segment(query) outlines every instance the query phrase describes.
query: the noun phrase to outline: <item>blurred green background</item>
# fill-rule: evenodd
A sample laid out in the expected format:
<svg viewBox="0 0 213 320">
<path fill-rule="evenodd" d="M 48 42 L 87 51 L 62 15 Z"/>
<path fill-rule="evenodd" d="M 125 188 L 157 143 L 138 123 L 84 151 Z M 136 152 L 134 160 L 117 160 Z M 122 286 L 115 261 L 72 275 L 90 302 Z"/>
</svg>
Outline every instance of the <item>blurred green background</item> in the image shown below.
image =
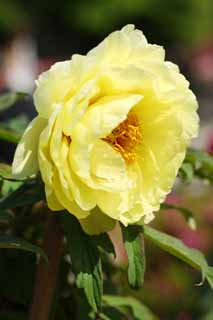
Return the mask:
<svg viewBox="0 0 213 320">
<path fill-rule="evenodd" d="M 213 155 L 213 0 L 104 0 L 100 1 L 78 0 L 45 1 L 35 0 L 0 0 L 0 91 L 11 90 L 32 92 L 35 79 L 40 72 L 46 70 L 53 62 L 70 58 L 73 53 L 85 54 L 91 48 L 96 45 L 109 33 L 129 23 L 133 23 L 138 28 L 143 30 L 149 42 L 156 43 L 164 46 L 166 50 L 168 59 L 179 64 L 181 70 L 191 82 L 191 86 L 198 98 L 200 106 L 201 126 L 200 135 L 193 143 L 194 147 L 204 149 Z M 200 282 L 198 275 L 185 265 L 153 248 L 149 245 L 147 249 L 148 265 L 144 288 L 136 293 L 128 290 L 123 272 L 113 280 L 120 294 L 134 294 L 143 301 L 163 320 L 213 320 L 213 294 L 207 285 L 200 287 L 195 285 Z M 198 222 L 198 230 L 191 231 L 182 218 L 173 210 L 162 212 L 158 216 L 155 225 L 180 238 L 188 245 L 202 250 L 207 256 L 211 264 L 213 264 L 213 207 L 212 188 L 208 185 L 202 185 L 195 181 L 190 187 L 177 184 L 174 191 L 168 198 L 169 202 L 190 208 L 196 215 Z M 11 128 L 21 132 L 34 114 L 32 101 L 27 101 L 18 105 L 10 111 L 0 114 L 0 120 L 6 123 Z M 15 147 L 7 144 L 0 144 L 2 158 L 10 161 Z M 122 266 L 126 264 L 126 258 L 122 250 L 119 246 L 119 236 L 115 231 L 114 238 L 116 239 L 118 252 L 117 265 Z M 3 291 L 0 288 L 0 313 L 5 307 L 5 298 L 1 297 Z M 10 307 L 10 299 L 6 301 Z M 7 320 L 2 316 L 1 320 Z"/>
</svg>

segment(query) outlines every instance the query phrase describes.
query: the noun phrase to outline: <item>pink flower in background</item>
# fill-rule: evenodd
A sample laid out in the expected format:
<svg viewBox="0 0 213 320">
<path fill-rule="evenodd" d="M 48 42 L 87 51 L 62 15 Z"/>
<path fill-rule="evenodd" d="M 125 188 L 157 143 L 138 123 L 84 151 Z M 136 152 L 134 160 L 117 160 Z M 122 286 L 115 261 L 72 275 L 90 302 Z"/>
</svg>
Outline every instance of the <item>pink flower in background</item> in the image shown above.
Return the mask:
<svg viewBox="0 0 213 320">
<path fill-rule="evenodd" d="M 177 320 L 192 320 L 192 317 L 190 316 L 191 315 L 186 312 L 183 311 L 178 315 Z"/>
<path fill-rule="evenodd" d="M 199 80 L 206 81 L 213 81 L 213 43 L 209 42 L 211 43 L 203 44 L 198 49 L 192 60 L 191 67 L 193 73 Z"/>
<path fill-rule="evenodd" d="M 210 134 L 209 139 L 208 137 L 207 148 L 207 152 L 211 155 L 213 155 L 213 130 Z"/>
<path fill-rule="evenodd" d="M 197 249 L 202 251 L 203 252 L 208 252 L 210 248 L 211 244 L 211 240 L 208 231 L 201 229 L 194 231 L 189 228 L 185 228 L 182 230 L 180 230 L 179 236 L 185 244 L 189 247 Z"/>
</svg>

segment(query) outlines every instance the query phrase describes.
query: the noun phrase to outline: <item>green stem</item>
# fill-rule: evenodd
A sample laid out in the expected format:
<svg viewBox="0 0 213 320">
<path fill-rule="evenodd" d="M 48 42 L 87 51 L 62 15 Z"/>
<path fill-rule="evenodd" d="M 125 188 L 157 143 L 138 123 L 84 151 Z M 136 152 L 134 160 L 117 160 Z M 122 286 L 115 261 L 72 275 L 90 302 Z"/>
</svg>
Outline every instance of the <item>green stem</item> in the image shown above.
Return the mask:
<svg viewBox="0 0 213 320">
<path fill-rule="evenodd" d="M 37 274 L 32 305 L 30 312 L 30 320 L 48 320 L 51 306 L 54 296 L 57 280 L 58 271 L 62 249 L 63 243 L 63 234 L 60 228 L 60 225 L 57 214 L 50 212 L 49 215 L 45 232 L 43 248 L 47 255 L 49 260 L 48 264 L 42 259 L 40 259 L 37 269 Z"/>
</svg>

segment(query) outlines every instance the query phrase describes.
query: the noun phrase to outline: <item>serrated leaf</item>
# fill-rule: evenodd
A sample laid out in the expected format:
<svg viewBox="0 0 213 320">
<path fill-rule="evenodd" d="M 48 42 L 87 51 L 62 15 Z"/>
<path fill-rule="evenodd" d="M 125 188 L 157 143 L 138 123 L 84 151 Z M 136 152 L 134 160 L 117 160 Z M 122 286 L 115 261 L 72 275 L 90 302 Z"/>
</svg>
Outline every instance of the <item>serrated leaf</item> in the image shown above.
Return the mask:
<svg viewBox="0 0 213 320">
<path fill-rule="evenodd" d="M 11 93 L 7 93 L 0 95 L 0 110 L 1 112 L 4 111 L 15 104 L 15 102 L 24 98 L 28 96 L 28 94 L 27 93 L 19 92 L 9 92 Z"/>
<path fill-rule="evenodd" d="M 48 261 L 48 259 L 45 253 L 41 248 L 30 243 L 20 238 L 18 238 L 8 235 L 0 234 L 0 249 L 17 249 L 21 250 L 28 251 L 39 254 L 44 258 L 47 263 Z"/>
<path fill-rule="evenodd" d="M 213 288 L 213 267 L 209 266 L 203 254 L 198 250 L 187 247 L 182 241 L 174 237 L 159 231 L 147 226 L 143 226 L 144 231 L 144 235 L 148 238 L 155 244 L 164 250 L 185 262 L 196 269 L 201 271 L 203 282 L 205 277 L 211 287 Z"/>
<path fill-rule="evenodd" d="M 114 246 L 110 238 L 107 233 L 102 233 L 102 234 L 94 236 L 93 237 L 94 240 L 97 246 L 101 248 L 104 251 L 109 254 L 111 254 L 115 257 L 116 255 Z"/>
<path fill-rule="evenodd" d="M 94 240 L 90 235 L 85 234 L 76 218 L 69 213 L 65 212 L 62 216 L 63 224 L 68 246 L 69 253 L 71 260 L 72 269 L 76 276 L 76 283 L 78 287 L 84 290 L 85 294 L 90 305 L 95 312 L 100 309 L 102 296 L 103 287 L 102 270 L 101 266 L 100 253 Z"/>
<path fill-rule="evenodd" d="M 193 214 L 189 209 L 181 207 L 171 204 L 170 204 L 165 203 L 161 204 L 161 209 L 167 210 L 170 209 L 174 209 L 180 212 L 183 216 L 187 222 L 189 226 L 192 230 L 195 230 L 196 228 L 196 222 Z"/>
<path fill-rule="evenodd" d="M 135 320 L 158 320 L 157 316 L 155 316 L 149 308 L 144 305 L 139 301 L 136 299 L 132 297 L 125 297 L 110 295 L 104 295 L 103 298 L 103 302 L 107 305 L 111 307 L 118 308 L 119 312 L 120 311 L 122 307 L 127 307 L 131 309 L 131 312 Z"/>
<path fill-rule="evenodd" d="M 0 199 L 0 209 L 7 209 L 28 205 L 32 205 L 37 202 L 42 200 L 45 199 L 44 190 L 43 191 L 43 186 L 38 179 L 31 179 L 33 180 L 28 180 L 17 189 L 13 192 L 10 193 L 4 197 Z"/>
<path fill-rule="evenodd" d="M 130 226 L 126 227 L 122 226 L 122 231 L 124 243 L 127 252 L 128 260 L 128 281 L 131 287 L 135 288 L 136 289 L 141 287 L 143 283 L 144 279 L 145 267 L 145 256 L 144 243 L 141 235 L 142 231 L 141 227 L 139 226 Z"/>
</svg>

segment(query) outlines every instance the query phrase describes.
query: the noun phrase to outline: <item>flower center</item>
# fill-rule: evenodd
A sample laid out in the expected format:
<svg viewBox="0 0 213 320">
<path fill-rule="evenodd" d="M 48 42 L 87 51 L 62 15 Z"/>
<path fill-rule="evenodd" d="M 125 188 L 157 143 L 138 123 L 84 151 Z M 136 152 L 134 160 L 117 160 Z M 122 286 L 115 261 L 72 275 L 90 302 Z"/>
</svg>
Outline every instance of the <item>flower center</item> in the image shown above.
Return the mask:
<svg viewBox="0 0 213 320">
<path fill-rule="evenodd" d="M 119 151 L 122 156 L 126 162 L 127 163 L 129 164 L 134 162 L 135 161 L 137 157 L 136 146 L 141 143 L 142 138 L 139 121 L 136 115 L 131 112 L 128 115 L 126 120 L 125 120 L 121 123 L 105 138 L 103 140 L 109 143 L 115 150 Z"/>
</svg>

